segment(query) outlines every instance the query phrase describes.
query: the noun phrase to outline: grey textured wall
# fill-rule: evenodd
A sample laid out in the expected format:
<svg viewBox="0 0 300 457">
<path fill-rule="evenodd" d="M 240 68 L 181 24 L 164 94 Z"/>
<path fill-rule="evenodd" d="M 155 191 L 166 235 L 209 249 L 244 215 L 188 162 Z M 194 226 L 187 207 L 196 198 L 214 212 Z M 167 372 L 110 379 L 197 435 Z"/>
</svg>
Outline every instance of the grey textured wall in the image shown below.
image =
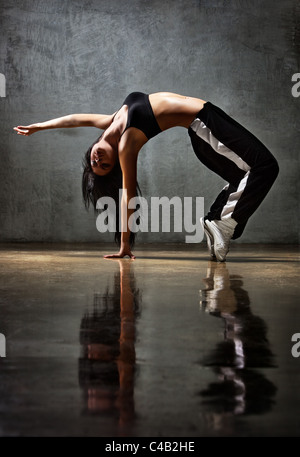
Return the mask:
<svg viewBox="0 0 300 457">
<path fill-rule="evenodd" d="M 220 106 L 259 137 L 278 159 L 281 171 L 278 179 L 267 198 L 250 221 L 241 242 L 299 242 L 299 98 L 292 95 L 292 75 L 300 71 L 299 58 L 299 0 L 273 1 L 249 0 L 151 0 L 1 0 L 0 11 L 1 36 L 0 71 L 6 78 L 6 96 L 0 98 L 1 121 L 0 214 L 0 241 L 91 241 L 112 240 L 109 234 L 100 235 L 96 228 L 95 216 L 83 208 L 81 193 L 81 161 L 83 153 L 99 134 L 94 128 L 52 130 L 38 133 L 27 138 L 16 135 L 11 128 L 16 125 L 42 121 L 74 112 L 113 113 L 130 91 L 171 91 L 206 99 Z M 139 181 L 145 196 L 204 196 L 206 209 L 225 183 L 201 165 L 192 151 L 187 132 L 177 127 L 151 140 L 141 151 L 138 164 Z M 140 241 L 184 241 L 184 234 L 177 233 L 163 234 L 152 233 L 139 236 Z"/>
</svg>

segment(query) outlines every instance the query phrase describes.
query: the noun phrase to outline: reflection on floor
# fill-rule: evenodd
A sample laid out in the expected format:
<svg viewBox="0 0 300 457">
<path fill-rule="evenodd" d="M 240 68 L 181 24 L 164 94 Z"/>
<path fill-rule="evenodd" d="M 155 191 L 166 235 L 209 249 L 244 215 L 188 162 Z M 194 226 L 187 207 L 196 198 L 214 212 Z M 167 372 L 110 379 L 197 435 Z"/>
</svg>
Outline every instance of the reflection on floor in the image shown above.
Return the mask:
<svg viewBox="0 0 300 457">
<path fill-rule="evenodd" d="M 185 245 L 169 245 L 143 246 L 136 250 L 137 259 L 108 260 L 102 258 L 102 252 L 108 252 L 107 246 L 81 245 L 24 245 L 1 245 L 0 280 L 0 413 L 0 436 L 90 436 L 122 437 L 138 436 L 161 437 L 242 436 L 300 436 L 299 406 L 300 359 L 292 355 L 292 335 L 300 333 L 299 296 L 299 246 L 234 246 L 226 263 L 210 262 L 203 246 Z"/>
<path fill-rule="evenodd" d="M 79 360 L 79 384 L 84 393 L 84 402 L 87 413 L 105 413 L 116 414 L 119 418 L 119 423 L 127 425 L 135 419 L 134 408 L 134 382 L 136 355 L 135 350 L 135 321 L 138 314 L 138 292 L 135 287 L 134 277 L 130 274 L 132 262 L 117 260 L 120 269 L 114 276 L 114 286 L 111 294 L 108 289 L 103 294 L 95 293 L 92 311 L 85 313 L 81 321 L 80 332 L 80 343 L 82 347 L 82 355 Z"/>
<path fill-rule="evenodd" d="M 200 291 L 202 299 L 200 303 L 203 309 L 211 315 L 221 318 L 224 325 L 224 338 L 206 357 L 205 366 L 212 367 L 217 376 L 218 381 L 211 383 L 207 389 L 201 392 L 204 398 L 211 398 L 205 401 L 216 411 L 213 419 L 219 423 L 226 413 L 237 414 L 263 414 L 272 408 L 277 388 L 263 373 L 253 370 L 253 368 L 265 368 L 274 367 L 274 358 L 267 335 L 267 327 L 265 321 L 252 313 L 250 301 L 248 292 L 243 287 L 243 279 L 241 275 L 230 275 L 225 263 L 210 262 L 207 272 L 207 276 L 204 280 L 206 288 Z"/>
</svg>

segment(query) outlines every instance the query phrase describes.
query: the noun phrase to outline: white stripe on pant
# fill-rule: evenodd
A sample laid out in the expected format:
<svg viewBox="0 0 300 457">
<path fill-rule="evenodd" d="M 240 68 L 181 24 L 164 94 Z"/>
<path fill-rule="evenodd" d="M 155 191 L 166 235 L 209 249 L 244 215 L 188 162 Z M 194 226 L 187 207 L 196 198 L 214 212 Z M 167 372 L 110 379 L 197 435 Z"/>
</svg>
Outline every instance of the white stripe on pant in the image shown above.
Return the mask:
<svg viewBox="0 0 300 457">
<path fill-rule="evenodd" d="M 210 169 L 223 178 L 229 183 L 223 189 L 212 206 L 207 216 L 209 220 L 233 218 L 238 224 L 233 238 L 240 236 L 249 218 L 255 211 L 267 194 L 276 179 L 279 170 L 277 162 L 270 152 L 256 137 L 219 108 L 208 101 L 191 124 L 188 131 L 191 138 L 193 148 L 197 158 Z"/>
</svg>

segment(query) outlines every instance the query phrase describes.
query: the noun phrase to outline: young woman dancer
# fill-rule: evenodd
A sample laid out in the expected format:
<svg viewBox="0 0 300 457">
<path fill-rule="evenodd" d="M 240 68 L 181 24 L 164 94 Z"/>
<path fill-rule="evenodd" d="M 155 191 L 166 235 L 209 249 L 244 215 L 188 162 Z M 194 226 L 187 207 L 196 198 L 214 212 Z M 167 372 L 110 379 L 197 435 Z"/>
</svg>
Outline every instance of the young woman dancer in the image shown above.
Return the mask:
<svg viewBox="0 0 300 457">
<path fill-rule="evenodd" d="M 27 136 L 33 133 L 47 129 L 93 126 L 104 131 L 88 150 L 85 155 L 82 188 L 84 200 L 87 208 L 91 202 L 95 209 L 98 198 L 106 195 L 114 198 L 118 209 L 119 188 L 126 189 L 122 194 L 120 219 L 115 238 L 120 247 L 119 253 L 105 256 L 109 258 L 135 257 L 132 251 L 134 234 L 130 232 L 128 221 L 134 210 L 128 207 L 128 201 L 137 195 L 137 161 L 138 155 L 144 144 L 158 134 L 170 128 L 179 126 L 187 128 L 195 154 L 199 160 L 228 183 L 217 197 L 206 217 L 201 219 L 211 257 L 220 261 L 225 261 L 231 239 L 236 239 L 241 235 L 249 218 L 256 210 L 268 193 L 279 172 L 277 161 L 266 147 L 250 132 L 215 105 L 202 99 L 166 92 L 147 94 L 139 92 L 133 92 L 127 96 L 119 110 L 110 115 L 100 114 L 72 114 L 43 122 L 24 126 L 20 125 L 14 128 L 18 134 Z"/>
</svg>

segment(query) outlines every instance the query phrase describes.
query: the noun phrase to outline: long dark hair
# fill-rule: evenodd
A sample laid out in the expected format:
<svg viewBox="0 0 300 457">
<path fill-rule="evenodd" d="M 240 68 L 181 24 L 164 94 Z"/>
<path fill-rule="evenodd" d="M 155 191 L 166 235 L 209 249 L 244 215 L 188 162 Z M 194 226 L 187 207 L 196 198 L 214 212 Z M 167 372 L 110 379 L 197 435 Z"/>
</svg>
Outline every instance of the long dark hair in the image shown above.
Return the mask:
<svg viewBox="0 0 300 457">
<path fill-rule="evenodd" d="M 96 213 L 100 210 L 96 206 L 99 198 L 106 196 L 113 198 L 116 204 L 116 229 L 114 237 L 116 243 L 120 246 L 121 242 L 121 236 L 119 210 L 120 205 L 119 196 L 119 190 L 122 189 L 122 172 L 118 157 L 115 165 L 111 171 L 107 175 L 101 176 L 95 174 L 92 169 L 90 156 L 93 146 L 99 141 L 103 134 L 102 133 L 86 152 L 83 158 L 82 193 L 84 202 L 86 209 L 89 209 L 91 203 Z M 136 234 L 131 231 L 129 240 L 131 248 L 134 244 Z M 141 193 L 139 185 L 137 182 L 136 195 L 142 194 Z"/>
</svg>

